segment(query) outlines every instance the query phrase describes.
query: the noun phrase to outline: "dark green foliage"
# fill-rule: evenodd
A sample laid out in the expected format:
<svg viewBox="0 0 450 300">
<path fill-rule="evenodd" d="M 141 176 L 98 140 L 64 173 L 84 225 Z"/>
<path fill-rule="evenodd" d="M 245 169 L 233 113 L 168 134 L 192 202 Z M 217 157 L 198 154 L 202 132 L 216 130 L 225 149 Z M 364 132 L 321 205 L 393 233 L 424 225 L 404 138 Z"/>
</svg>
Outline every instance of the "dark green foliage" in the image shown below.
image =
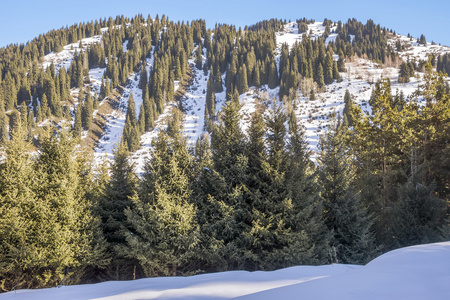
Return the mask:
<svg viewBox="0 0 450 300">
<path fill-rule="evenodd" d="M 248 90 L 247 69 L 245 64 L 243 64 L 239 69 L 237 83 L 237 89 L 240 95 L 241 94 L 242 94 L 248 91 Z"/>
<path fill-rule="evenodd" d="M 75 115 L 73 131 L 73 136 L 77 138 L 80 137 L 82 129 L 82 105 L 80 102 L 75 108 L 75 110 L 74 115 Z"/>
<path fill-rule="evenodd" d="M 426 46 L 427 44 L 425 36 L 422 34 L 419 39 L 419 41 L 418 39 L 419 44 L 424 45 Z"/>
<path fill-rule="evenodd" d="M 125 125 L 123 130 L 122 141 L 127 145 L 128 151 L 133 152 L 140 148 L 140 137 L 141 133 L 139 129 L 139 125 L 137 121 L 135 103 L 131 93 L 128 100 L 128 104 Z"/>
<path fill-rule="evenodd" d="M 450 54 L 447 53 L 447 54 L 440 55 L 438 58 L 436 66 L 438 72 L 447 73 L 445 74 L 450 74 Z"/>
<path fill-rule="evenodd" d="M 205 116 L 206 116 L 210 119 L 214 119 L 215 117 L 215 92 L 214 79 L 211 70 L 211 72 L 210 76 L 208 80 L 206 93 L 205 112 Z M 205 121 L 206 123 L 206 118 Z"/>
<path fill-rule="evenodd" d="M 394 238 L 395 247 L 402 247 L 439 241 L 447 239 L 450 231 L 448 223 L 446 225 L 446 218 L 448 221 L 447 205 L 443 199 L 437 198 L 434 194 L 434 186 L 426 186 L 412 177 L 403 185 L 398 188 L 398 201 L 394 207 L 394 223 L 392 227 L 392 234 Z"/>
<path fill-rule="evenodd" d="M 13 133 L 17 131 L 22 128 L 21 119 L 21 117 L 19 111 L 16 109 L 14 109 L 10 115 L 9 122 L 9 129 L 11 137 L 13 137 Z"/>
<path fill-rule="evenodd" d="M 4 112 L 3 107 L 0 107 L 0 145 L 3 145 L 8 139 L 9 133 L 8 135 L 7 124 L 7 118 Z M 1 101 L 0 103 L 1 105 Z"/>
<path fill-rule="evenodd" d="M 400 83 L 406 83 L 410 81 L 410 77 L 413 77 L 414 75 L 414 66 L 412 63 L 408 62 L 409 63 L 402 62 L 401 66 L 400 64 L 400 69 L 398 81 Z"/>
<path fill-rule="evenodd" d="M 339 119 L 321 139 L 320 143 L 321 155 L 319 161 L 321 181 L 323 190 L 322 195 L 324 199 L 324 217 L 327 225 L 332 234 L 330 254 L 332 261 L 338 263 L 365 264 L 375 257 L 377 253 L 377 248 L 375 244 L 375 235 L 372 227 L 373 222 L 367 211 L 362 205 L 359 194 L 353 186 L 356 174 L 351 160 L 350 149 L 345 143 L 347 131 Z"/>
<path fill-rule="evenodd" d="M 352 117 L 351 112 L 354 108 L 354 104 L 350 93 L 347 89 L 344 96 L 344 107 L 343 111 L 344 123 L 348 124 L 348 126 L 353 126 L 353 121 Z"/>
<path fill-rule="evenodd" d="M 195 65 L 198 70 L 201 70 L 202 68 L 202 54 L 203 56 L 202 50 L 202 46 L 203 45 L 199 44 L 196 49 L 195 54 Z"/>
<path fill-rule="evenodd" d="M 125 144 L 121 143 L 114 152 L 114 160 L 111 166 L 111 176 L 99 203 L 99 212 L 102 222 L 103 233 L 108 243 L 109 250 L 115 259 L 111 265 L 109 265 L 106 271 L 106 276 L 117 280 L 122 279 L 131 278 L 132 262 L 121 252 L 125 244 L 124 231 L 131 229 L 131 225 L 127 222 L 124 210 L 133 207 L 133 203 L 131 199 L 135 192 L 138 184 L 138 179 L 133 170 L 133 166 L 129 161 L 129 153 Z"/>
<path fill-rule="evenodd" d="M 338 30 L 338 37 L 335 42 L 344 53 L 350 58 L 355 54 L 361 57 L 365 53 L 370 60 L 379 61 L 384 63 L 388 53 L 385 49 L 388 49 L 386 31 L 379 25 L 375 25 L 372 20 L 368 20 L 365 25 L 354 19 L 348 19 L 347 24 L 342 24 Z M 350 35 L 355 37 L 350 45 Z"/>
<path fill-rule="evenodd" d="M 82 113 L 81 117 L 82 121 L 82 126 L 84 130 L 89 130 L 91 127 L 93 119 L 93 112 L 94 110 L 92 97 L 89 88 L 86 93 L 86 96 L 82 106 Z"/>
</svg>

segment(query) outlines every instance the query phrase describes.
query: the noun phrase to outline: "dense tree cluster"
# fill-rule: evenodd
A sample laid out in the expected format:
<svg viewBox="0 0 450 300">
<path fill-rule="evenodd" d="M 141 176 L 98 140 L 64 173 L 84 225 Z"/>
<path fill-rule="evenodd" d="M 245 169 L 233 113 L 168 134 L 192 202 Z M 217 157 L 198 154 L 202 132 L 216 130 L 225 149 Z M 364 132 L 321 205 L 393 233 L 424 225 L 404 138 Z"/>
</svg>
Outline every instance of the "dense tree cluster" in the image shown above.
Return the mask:
<svg viewBox="0 0 450 300">
<path fill-rule="evenodd" d="M 437 60 L 437 62 L 436 67 L 438 72 L 441 72 L 447 74 L 447 75 L 450 74 L 450 54 L 447 53 L 447 54 L 440 55 Z"/>
</svg>

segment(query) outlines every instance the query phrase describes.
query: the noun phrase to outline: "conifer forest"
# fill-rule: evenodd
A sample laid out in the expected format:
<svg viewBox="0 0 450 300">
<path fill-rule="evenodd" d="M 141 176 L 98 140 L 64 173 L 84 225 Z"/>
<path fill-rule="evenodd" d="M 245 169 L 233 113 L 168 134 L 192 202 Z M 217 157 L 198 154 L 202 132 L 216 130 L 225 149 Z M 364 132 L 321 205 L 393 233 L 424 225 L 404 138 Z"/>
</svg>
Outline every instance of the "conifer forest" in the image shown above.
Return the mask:
<svg viewBox="0 0 450 300">
<path fill-rule="evenodd" d="M 241 28 L 223 23 L 207 28 L 204 20 L 172 21 L 167 17 L 138 15 L 132 18 L 122 16 L 72 25 L 50 31 L 24 44 L 12 44 L 0 49 L 0 291 L 148 277 L 182 275 L 231 270 L 272 270 L 298 265 L 316 265 L 336 263 L 365 264 L 378 255 L 394 248 L 450 240 L 450 88 L 447 75 L 450 71 L 450 54 L 430 54 L 426 60 L 406 60 L 399 56 L 403 45 L 388 42 L 394 32 L 370 21 L 363 24 L 354 19 L 343 22 L 323 21 L 324 34 L 313 37 L 308 28 L 315 20 L 299 19 L 292 22 L 302 39 L 292 45 L 277 43 L 277 34 L 287 26 L 288 21 L 272 19 Z M 412 94 L 406 95 L 392 89 L 393 80 L 382 76 L 372 81 L 371 97 L 366 99 L 371 112 L 365 112 L 348 89 L 342 98 L 343 110 L 327 116 L 329 122 L 312 149 L 305 133 L 305 120 L 296 113 L 303 101 L 318 103 L 323 92 L 334 83 L 344 81 L 350 71 L 346 64 L 358 58 L 380 65 L 399 64 L 398 83 L 407 84 L 421 73 L 421 82 Z M 182 93 L 192 82 L 196 73 L 205 77 L 203 132 L 190 144 L 183 129 L 186 107 Z M 93 151 L 106 129 L 102 113 L 105 108 L 127 110 L 123 131 L 111 157 L 96 158 Z M 155 131 L 151 152 L 141 172 L 136 171 L 132 158 L 141 147 L 141 135 Z M 71 63 L 61 67 L 54 62 L 44 64 L 44 56 L 62 51 L 69 44 L 77 44 Z M 258 91 L 258 104 L 252 114 L 244 116 L 240 98 L 251 91 Z M 130 94 L 125 108 L 118 104 L 131 77 L 138 80 L 139 95 Z M 93 86 L 88 73 L 96 68 L 102 71 L 100 87 Z M 85 45 L 82 40 L 99 36 L 98 42 Z M 416 40 L 418 45 L 428 44 L 423 36 Z M 155 130 L 162 119 L 165 125 L 164 130 Z M 217 96 L 226 95 L 219 109 Z"/>
</svg>

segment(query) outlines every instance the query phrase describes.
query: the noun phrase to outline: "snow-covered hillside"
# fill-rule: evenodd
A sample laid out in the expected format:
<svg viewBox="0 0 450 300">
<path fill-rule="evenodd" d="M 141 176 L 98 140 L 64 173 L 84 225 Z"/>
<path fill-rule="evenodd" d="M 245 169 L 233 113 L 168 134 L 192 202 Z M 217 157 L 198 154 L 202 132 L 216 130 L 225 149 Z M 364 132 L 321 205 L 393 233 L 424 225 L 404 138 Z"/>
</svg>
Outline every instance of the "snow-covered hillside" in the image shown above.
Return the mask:
<svg viewBox="0 0 450 300">
<path fill-rule="evenodd" d="M 450 294 L 450 242 L 439 243 L 409 247 L 389 252 L 362 266 L 337 264 L 320 266 L 300 266 L 269 272 L 256 272 L 236 271 L 199 275 L 188 277 L 172 277 L 140 279 L 133 281 L 111 282 L 36 290 L 21 290 L 0 294 L 0 300 L 43 300 L 64 299 L 68 300 L 97 299 L 121 300 L 142 299 L 251 299 L 265 300 L 274 299 L 344 299 L 348 300 L 375 299 L 429 299 L 447 299 Z"/>
<path fill-rule="evenodd" d="M 416 77 L 411 77 L 410 82 L 405 84 L 398 82 L 400 60 L 381 65 L 363 58 L 355 58 L 345 64 L 347 72 L 341 73 L 342 81 L 327 85 L 324 92 L 316 94 L 316 100 L 311 101 L 306 93 L 300 89 L 298 98 L 294 100 L 296 109 L 295 113 L 306 129 L 306 136 L 313 154 L 313 158 L 317 154 L 320 135 L 327 130 L 330 120 L 330 115 L 341 113 L 344 107 L 344 94 L 347 89 L 350 93 L 355 103 L 361 106 L 362 110 L 366 112 L 372 111 L 368 102 L 377 79 L 384 78 L 390 78 L 393 94 L 402 92 L 407 97 L 413 93 L 422 82 L 423 73 L 416 72 Z M 142 98 L 142 90 L 138 89 L 139 74 L 130 73 L 127 87 L 124 87 L 118 99 L 120 103 L 112 112 L 101 116 L 105 121 L 104 135 L 97 144 L 96 155 L 99 159 L 113 157 L 113 150 L 120 141 L 125 121 L 126 107 L 129 95 L 133 94 L 138 116 Z M 196 141 L 204 132 L 204 114 L 207 82 L 209 75 L 195 68 L 193 56 L 189 60 L 193 74 L 192 85 L 185 88 L 182 104 L 184 111 L 184 131 L 190 146 L 194 146 Z M 265 86 L 258 89 L 250 87 L 249 91 L 240 96 L 242 118 L 241 126 L 245 133 L 250 123 L 251 115 L 258 107 L 263 110 L 270 107 L 271 100 L 278 98 L 279 88 L 271 89 Z M 450 52 L 449 47 L 429 43 L 425 46 L 418 44 L 417 40 L 396 34 L 388 33 L 389 38 L 388 42 L 395 50 L 399 40 L 403 50 L 398 52 L 400 57 L 405 61 L 410 60 L 425 60 L 431 52 L 436 55 Z M 157 137 L 158 133 L 166 127 L 168 116 L 175 103 L 168 103 L 164 112 L 155 122 L 155 128 L 141 136 L 141 148 L 132 155 L 132 160 L 135 164 L 137 173 L 142 173 L 146 159 L 151 157 L 152 141 Z M 80 41 L 66 46 L 63 51 L 45 56 L 43 66 L 47 68 L 53 61 L 56 69 L 69 66 L 73 58 L 75 51 L 85 51 L 89 44 L 101 42 L 102 35 L 85 38 L 81 42 L 83 48 L 79 49 Z M 297 23 L 292 22 L 285 25 L 283 31 L 276 33 L 277 45 L 275 52 L 278 65 L 282 46 L 285 42 L 291 47 L 297 42 L 301 42 L 303 33 L 298 32 Z M 99 94 L 102 75 L 106 69 L 91 69 L 89 73 L 91 90 Z M 308 25 L 307 35 L 314 39 L 324 34 L 325 28 L 322 22 L 316 22 Z M 218 113 L 225 101 L 225 92 L 216 94 L 216 113 Z M 326 40 L 326 44 L 336 39 L 335 26 L 331 26 L 331 33 Z M 77 105 L 78 89 L 72 89 L 72 95 Z M 148 74 L 153 63 L 153 54 L 152 59 L 148 59 L 147 66 Z M 205 63 L 207 53 L 203 53 Z M 102 34 L 108 29 L 103 27 Z M 126 41 L 123 46 L 126 51 Z M 175 89 L 179 86 L 177 81 Z"/>
</svg>

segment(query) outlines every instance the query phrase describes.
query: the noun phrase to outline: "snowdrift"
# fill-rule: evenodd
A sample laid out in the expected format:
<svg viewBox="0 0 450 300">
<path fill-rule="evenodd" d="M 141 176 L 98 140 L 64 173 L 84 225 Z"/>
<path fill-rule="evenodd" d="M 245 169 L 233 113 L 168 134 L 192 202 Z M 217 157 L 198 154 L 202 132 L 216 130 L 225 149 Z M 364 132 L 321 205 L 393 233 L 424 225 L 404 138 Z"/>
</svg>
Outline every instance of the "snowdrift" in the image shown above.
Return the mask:
<svg viewBox="0 0 450 300">
<path fill-rule="evenodd" d="M 121 299 L 255 299 L 263 300 L 268 299 L 375 299 L 450 299 L 450 242 L 444 242 L 403 248 L 389 252 L 377 258 L 365 266 L 347 265 L 303 266 L 293 267 L 270 272 L 255 272 L 237 271 L 182 277 L 151 278 L 132 281 L 113 282 L 35 290 L 21 290 L 0 294 L 0 300 L 57 299 Z"/>
</svg>

